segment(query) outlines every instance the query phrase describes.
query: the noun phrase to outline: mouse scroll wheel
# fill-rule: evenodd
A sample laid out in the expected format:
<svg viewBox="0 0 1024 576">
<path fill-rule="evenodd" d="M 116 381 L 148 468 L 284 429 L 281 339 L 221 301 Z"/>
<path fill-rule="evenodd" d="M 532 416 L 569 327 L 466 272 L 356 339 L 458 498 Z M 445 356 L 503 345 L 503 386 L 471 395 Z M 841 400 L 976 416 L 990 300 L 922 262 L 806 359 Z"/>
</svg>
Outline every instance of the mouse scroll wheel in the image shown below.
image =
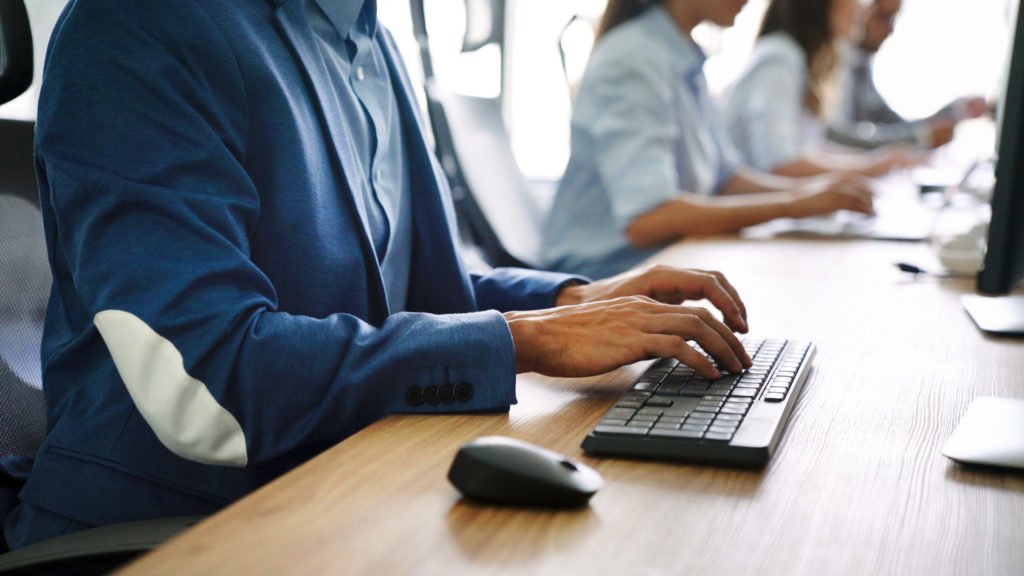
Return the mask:
<svg viewBox="0 0 1024 576">
<path fill-rule="evenodd" d="M 559 462 L 563 467 L 575 472 L 575 471 L 579 471 L 576 465 L 570 461 L 568 460 L 563 460 Z"/>
</svg>

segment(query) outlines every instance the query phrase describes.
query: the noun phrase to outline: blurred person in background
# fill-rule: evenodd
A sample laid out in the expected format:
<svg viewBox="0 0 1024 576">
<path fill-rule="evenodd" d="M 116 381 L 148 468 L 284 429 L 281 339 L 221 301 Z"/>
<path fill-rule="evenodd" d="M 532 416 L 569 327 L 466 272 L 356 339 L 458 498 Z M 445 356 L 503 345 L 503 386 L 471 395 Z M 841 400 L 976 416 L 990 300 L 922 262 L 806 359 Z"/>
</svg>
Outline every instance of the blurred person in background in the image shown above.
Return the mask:
<svg viewBox="0 0 1024 576">
<path fill-rule="evenodd" d="M 905 147 L 883 148 L 868 153 L 851 149 L 844 150 L 828 149 L 826 139 L 826 120 L 830 107 L 836 100 L 840 55 L 845 42 L 851 41 L 858 31 L 861 8 L 857 0 L 772 0 L 768 7 L 749 66 L 726 96 L 724 112 L 728 133 L 746 161 L 756 168 L 780 175 L 799 177 L 838 171 L 866 176 L 877 176 L 920 161 L 920 156 Z"/>
<path fill-rule="evenodd" d="M 952 141 L 955 128 L 960 121 L 981 116 L 989 109 L 984 99 L 976 96 L 959 98 L 929 117 L 918 120 L 908 120 L 893 110 L 875 86 L 873 76 L 874 56 L 893 32 L 896 18 L 902 7 L 902 0 L 875 0 L 868 9 L 862 36 L 857 46 L 851 50 L 844 59 L 840 86 L 839 103 L 830 119 L 828 137 L 837 143 L 869 149 L 896 144 L 912 145 L 921 149 L 935 148 Z"/>
<path fill-rule="evenodd" d="M 630 268 L 668 244 L 685 236 L 729 233 L 781 217 L 807 217 L 843 209 L 871 213 L 871 196 L 862 179 L 836 175 L 798 179 L 776 176 L 747 167 L 732 146 L 708 92 L 704 71 L 705 55 L 690 34 L 702 21 L 725 27 L 732 26 L 746 0 L 610 0 L 601 21 L 597 40 L 574 103 L 571 130 L 571 157 L 544 229 L 544 265 L 560 270 L 602 277 Z"/>
</svg>

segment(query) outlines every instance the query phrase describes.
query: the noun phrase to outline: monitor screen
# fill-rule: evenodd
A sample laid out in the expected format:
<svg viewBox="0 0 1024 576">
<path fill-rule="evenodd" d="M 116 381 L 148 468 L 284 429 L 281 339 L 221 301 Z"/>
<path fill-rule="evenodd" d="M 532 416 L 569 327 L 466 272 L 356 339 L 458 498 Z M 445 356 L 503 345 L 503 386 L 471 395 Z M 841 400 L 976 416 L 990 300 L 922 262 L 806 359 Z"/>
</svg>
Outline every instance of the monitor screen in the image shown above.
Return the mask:
<svg viewBox="0 0 1024 576">
<path fill-rule="evenodd" d="M 998 160 L 996 170 L 996 181 L 991 202 L 992 216 L 988 237 L 988 245 L 983 268 L 978 278 L 979 292 L 995 294 L 1009 292 L 1024 279 L 1024 149 L 1021 145 L 1024 131 L 1024 10 L 1016 9 L 1015 14 L 1015 32 L 999 116 Z"/>
</svg>

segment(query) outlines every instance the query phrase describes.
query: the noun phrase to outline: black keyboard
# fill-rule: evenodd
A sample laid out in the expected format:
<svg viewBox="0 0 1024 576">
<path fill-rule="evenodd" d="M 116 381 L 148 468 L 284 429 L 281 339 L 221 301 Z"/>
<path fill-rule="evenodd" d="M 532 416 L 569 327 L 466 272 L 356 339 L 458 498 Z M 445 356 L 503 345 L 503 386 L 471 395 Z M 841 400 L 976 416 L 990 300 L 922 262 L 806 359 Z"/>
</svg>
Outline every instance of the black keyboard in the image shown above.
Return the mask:
<svg viewBox="0 0 1024 576">
<path fill-rule="evenodd" d="M 619 456 L 672 459 L 740 466 L 760 466 L 765 464 L 775 449 L 809 371 L 814 349 L 812 343 L 770 339 L 748 339 L 742 343 L 753 360 L 752 367 L 738 374 L 722 373 L 722 379 L 708 380 L 697 376 L 693 370 L 674 359 L 658 359 L 614 405 L 585 439 L 582 446 L 587 453 Z"/>
</svg>

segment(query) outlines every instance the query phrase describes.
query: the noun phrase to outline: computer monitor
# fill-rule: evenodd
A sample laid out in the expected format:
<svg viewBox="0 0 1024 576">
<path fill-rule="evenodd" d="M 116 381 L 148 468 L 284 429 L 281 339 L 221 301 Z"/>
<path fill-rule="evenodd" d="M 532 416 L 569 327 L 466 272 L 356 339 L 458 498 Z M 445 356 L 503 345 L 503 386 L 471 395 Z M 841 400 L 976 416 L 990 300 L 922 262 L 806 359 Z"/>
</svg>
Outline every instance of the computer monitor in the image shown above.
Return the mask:
<svg viewBox="0 0 1024 576">
<path fill-rule="evenodd" d="M 1024 145 L 1024 46 L 1024 10 L 1017 8 L 1015 12 L 1015 31 L 998 118 L 999 122 L 998 157 L 996 168 L 996 179 L 991 202 L 992 216 L 988 234 L 988 244 L 983 266 L 978 278 L 977 290 L 983 294 L 1004 294 L 1011 291 L 1024 280 Z M 962 303 L 982 330 L 1002 334 L 1024 334 L 1024 296 L 1007 296 L 996 298 L 966 296 Z"/>
</svg>

